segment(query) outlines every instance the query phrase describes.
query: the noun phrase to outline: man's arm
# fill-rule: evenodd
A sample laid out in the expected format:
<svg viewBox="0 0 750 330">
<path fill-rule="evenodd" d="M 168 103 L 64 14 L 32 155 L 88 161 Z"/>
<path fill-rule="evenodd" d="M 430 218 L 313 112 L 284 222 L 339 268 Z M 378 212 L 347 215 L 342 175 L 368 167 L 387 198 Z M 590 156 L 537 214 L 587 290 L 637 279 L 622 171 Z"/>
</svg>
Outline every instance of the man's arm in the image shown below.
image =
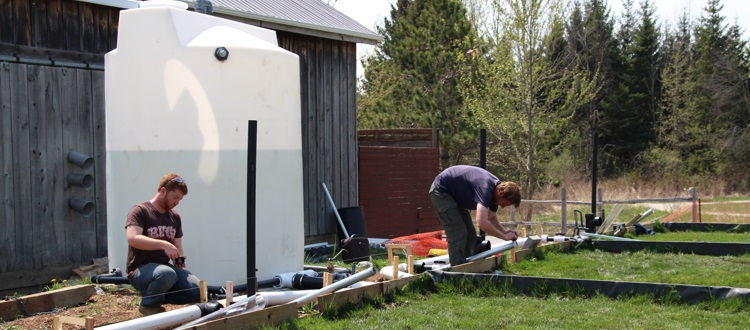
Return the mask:
<svg viewBox="0 0 750 330">
<path fill-rule="evenodd" d="M 126 228 L 127 241 L 129 246 L 142 250 L 163 250 L 170 259 L 178 258 L 181 254 L 181 249 L 179 249 L 174 245 L 168 241 L 155 239 L 143 235 L 143 228 L 139 226 L 131 225 Z"/>
<path fill-rule="evenodd" d="M 489 234 L 498 238 L 505 240 L 513 240 L 517 238 L 517 234 L 511 230 L 507 230 L 499 224 L 496 218 L 496 213 L 490 210 L 486 207 L 480 203 L 477 203 L 477 210 L 476 214 L 477 224 L 480 229 Z"/>
</svg>

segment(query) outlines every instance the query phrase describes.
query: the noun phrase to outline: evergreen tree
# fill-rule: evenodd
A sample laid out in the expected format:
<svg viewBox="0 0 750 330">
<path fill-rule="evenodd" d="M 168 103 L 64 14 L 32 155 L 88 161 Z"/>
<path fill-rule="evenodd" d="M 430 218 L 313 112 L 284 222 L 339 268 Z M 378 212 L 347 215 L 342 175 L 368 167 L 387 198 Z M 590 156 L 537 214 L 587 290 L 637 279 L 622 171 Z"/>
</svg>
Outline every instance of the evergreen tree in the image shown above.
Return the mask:
<svg viewBox="0 0 750 330">
<path fill-rule="evenodd" d="M 594 164 L 593 137 L 598 136 L 604 119 L 604 114 L 612 104 L 617 104 L 617 100 L 613 101 L 612 98 L 619 95 L 617 91 L 619 83 L 618 74 L 621 70 L 617 43 L 613 33 L 614 24 L 609 15 L 609 11 L 604 0 L 587 0 L 581 5 L 577 1 L 568 26 L 568 38 L 572 54 L 577 62 L 588 72 L 590 81 L 595 81 L 597 93 L 586 105 L 578 109 L 575 115 L 579 136 L 588 138 L 585 148 L 579 148 L 577 159 L 588 160 L 588 164 Z M 607 150 L 606 144 L 600 144 L 600 153 Z M 593 168 L 586 164 L 582 164 L 581 168 Z M 607 136 L 605 130 L 602 135 L 604 141 Z"/>
<path fill-rule="evenodd" d="M 673 177 L 676 190 L 679 186 L 681 176 L 696 166 L 692 162 L 693 150 L 699 150 L 709 143 L 709 139 L 704 133 L 704 128 L 699 109 L 700 103 L 699 90 L 694 69 L 692 55 L 691 27 L 686 13 L 680 20 L 677 27 L 677 31 L 669 35 L 664 49 L 666 53 L 666 61 L 662 76 L 662 95 L 656 114 L 656 122 L 657 142 L 647 159 L 646 174 L 657 178 L 663 176 Z"/>
<path fill-rule="evenodd" d="M 654 9 L 649 0 L 641 1 L 638 17 L 639 21 L 637 27 L 627 23 L 630 10 L 626 10 L 626 21 L 618 34 L 621 39 L 619 43 L 622 51 L 620 58 L 621 67 L 618 92 L 610 97 L 602 123 L 604 136 L 602 140 L 606 144 L 610 163 L 606 167 L 619 173 L 632 169 L 636 164 L 637 157 L 647 150 L 655 142 L 654 119 L 660 86 L 660 56 L 659 52 L 660 38 L 653 15 Z"/>
<path fill-rule="evenodd" d="M 476 33 L 461 2 L 457 0 L 399 0 L 396 5 L 391 7 L 391 18 L 384 20 L 383 26 L 376 29 L 385 38 L 378 46 L 372 56 L 364 60 L 365 74 L 358 101 L 358 118 L 359 128 L 438 128 L 440 132 L 442 168 L 462 162 L 466 154 L 476 152 L 478 134 L 464 110 L 463 99 L 457 87 L 463 66 L 467 65 L 467 51 L 473 49 L 477 40 Z"/>
</svg>

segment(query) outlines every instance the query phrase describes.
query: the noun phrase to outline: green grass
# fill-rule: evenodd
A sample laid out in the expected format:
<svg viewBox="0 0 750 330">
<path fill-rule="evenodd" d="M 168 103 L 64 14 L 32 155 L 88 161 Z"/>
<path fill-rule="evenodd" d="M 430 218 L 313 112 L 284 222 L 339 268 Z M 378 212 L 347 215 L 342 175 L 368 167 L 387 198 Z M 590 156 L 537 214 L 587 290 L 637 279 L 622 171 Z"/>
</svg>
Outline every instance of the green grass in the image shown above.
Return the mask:
<svg viewBox="0 0 750 330">
<path fill-rule="evenodd" d="M 506 274 L 560 278 L 577 278 L 605 280 L 717 286 L 750 287 L 750 255 L 716 257 L 695 255 L 654 253 L 645 251 L 627 252 L 616 254 L 594 250 L 581 249 L 574 252 L 549 251 L 543 254 L 536 254 L 540 257 L 527 259 L 519 263 L 506 265 L 503 270 Z"/>
<path fill-rule="evenodd" d="M 750 321 L 749 303 L 738 300 L 715 301 L 692 305 L 659 301 L 647 296 L 640 296 L 615 300 L 600 296 L 588 298 L 557 295 L 538 297 L 511 294 L 501 288 L 485 287 L 467 287 L 459 283 L 443 283 L 431 288 L 419 287 L 408 289 L 390 298 L 366 302 L 358 306 L 345 306 L 337 310 L 288 321 L 275 329 L 501 329 L 505 328 L 520 329 L 554 328 L 559 329 L 624 329 L 639 328 L 662 329 L 703 329 L 707 328 L 744 329 Z"/>
<path fill-rule="evenodd" d="M 744 243 L 750 243 L 750 233 L 738 233 L 716 232 L 671 232 L 667 233 L 658 233 L 654 235 L 640 235 L 633 238 L 646 241 L 688 242 L 721 242 Z"/>
</svg>

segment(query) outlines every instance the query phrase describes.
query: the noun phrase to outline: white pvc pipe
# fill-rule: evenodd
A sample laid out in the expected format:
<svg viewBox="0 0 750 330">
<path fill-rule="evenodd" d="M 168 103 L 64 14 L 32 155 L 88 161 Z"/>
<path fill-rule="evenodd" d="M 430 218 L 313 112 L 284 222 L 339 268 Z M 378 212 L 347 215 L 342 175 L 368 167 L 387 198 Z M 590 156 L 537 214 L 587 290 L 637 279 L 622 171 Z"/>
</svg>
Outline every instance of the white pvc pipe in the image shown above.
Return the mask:
<svg viewBox="0 0 750 330">
<path fill-rule="evenodd" d="M 199 318 L 202 314 L 201 309 L 197 306 L 193 305 L 188 307 L 183 308 L 152 315 L 118 323 L 98 327 L 95 329 L 106 330 L 140 330 L 163 329 L 170 329 L 183 323 Z"/>
<path fill-rule="evenodd" d="M 194 325 L 202 323 L 222 317 L 242 314 L 243 313 L 265 308 L 265 301 L 263 296 L 257 294 L 238 301 L 231 305 L 214 312 L 176 328 L 176 330 L 186 329 Z"/>
<path fill-rule="evenodd" d="M 388 280 L 390 280 L 394 279 L 393 276 L 393 266 L 386 266 L 380 269 L 380 275 L 384 278 Z M 399 264 L 399 270 L 397 275 L 399 279 L 402 278 L 406 277 L 415 276 L 414 275 L 407 273 L 409 272 L 401 271 L 402 265 L 405 267 L 407 265 L 405 264 Z"/>
<path fill-rule="evenodd" d="M 472 261 L 486 258 L 491 256 L 517 247 L 519 245 L 515 240 L 510 242 L 506 243 L 497 247 L 492 248 L 488 250 L 467 258 L 467 261 Z"/>
<path fill-rule="evenodd" d="M 646 217 L 653 213 L 653 209 L 649 209 L 643 213 L 641 217 L 638 218 L 635 223 L 638 223 Z"/>
<path fill-rule="evenodd" d="M 264 297 L 266 302 L 266 306 L 274 306 L 278 305 L 285 304 L 299 298 L 314 292 L 318 290 L 291 290 L 289 291 L 273 291 L 261 292 L 257 293 Z"/>
<path fill-rule="evenodd" d="M 321 295 L 332 292 L 341 288 L 343 288 L 365 279 L 376 274 L 376 271 L 374 267 L 372 267 L 353 275 L 345 279 L 339 281 L 315 291 L 302 297 L 298 298 L 293 301 L 300 307 L 305 305 L 314 299 Z"/>
<path fill-rule="evenodd" d="M 596 238 L 606 239 L 618 241 L 639 241 L 639 240 L 621 237 L 615 236 L 604 235 L 591 233 L 581 232 L 580 235 L 584 238 L 588 238 L 590 239 L 591 237 Z"/>
<path fill-rule="evenodd" d="M 449 259 L 449 257 L 446 253 L 446 255 L 438 256 L 419 260 L 415 260 L 415 262 L 421 263 L 425 265 L 431 265 L 435 263 L 447 263 Z"/>
</svg>

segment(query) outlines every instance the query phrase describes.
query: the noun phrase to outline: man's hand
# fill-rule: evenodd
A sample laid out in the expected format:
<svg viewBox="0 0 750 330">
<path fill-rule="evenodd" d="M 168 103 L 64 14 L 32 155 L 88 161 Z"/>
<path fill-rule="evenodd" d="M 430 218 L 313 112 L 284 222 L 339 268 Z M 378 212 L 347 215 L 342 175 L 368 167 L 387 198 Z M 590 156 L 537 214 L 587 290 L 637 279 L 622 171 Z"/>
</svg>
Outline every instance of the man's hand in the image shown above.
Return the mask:
<svg viewBox="0 0 750 330">
<path fill-rule="evenodd" d="M 186 264 L 185 261 L 186 257 L 185 256 L 181 256 L 174 259 L 173 258 L 173 263 L 175 267 L 182 269 L 186 268 Z"/>
<path fill-rule="evenodd" d="M 517 233 L 514 231 L 511 230 L 505 233 L 503 239 L 505 240 L 516 241 L 518 237 Z"/>
<path fill-rule="evenodd" d="M 168 242 L 164 241 L 162 242 L 166 243 L 163 249 L 165 253 L 170 259 L 174 259 L 180 256 L 180 253 L 178 249 L 172 244 Z"/>
</svg>

